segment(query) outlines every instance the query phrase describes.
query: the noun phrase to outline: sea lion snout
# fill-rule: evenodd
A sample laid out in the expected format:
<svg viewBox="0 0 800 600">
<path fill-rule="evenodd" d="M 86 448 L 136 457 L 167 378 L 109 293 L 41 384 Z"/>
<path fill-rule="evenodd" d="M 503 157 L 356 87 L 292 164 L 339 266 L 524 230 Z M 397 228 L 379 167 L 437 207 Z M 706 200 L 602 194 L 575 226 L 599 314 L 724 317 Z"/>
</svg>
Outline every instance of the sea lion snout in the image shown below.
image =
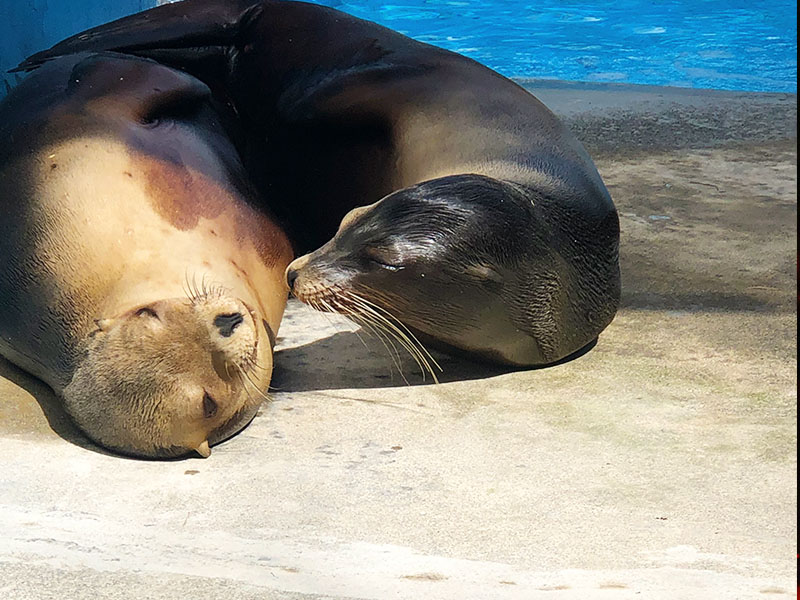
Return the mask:
<svg viewBox="0 0 800 600">
<path fill-rule="evenodd" d="M 306 254 L 295 259 L 287 266 L 285 273 L 286 281 L 290 291 L 294 292 L 294 286 L 298 278 L 300 272 L 306 265 L 309 262 L 310 254 Z"/>
</svg>

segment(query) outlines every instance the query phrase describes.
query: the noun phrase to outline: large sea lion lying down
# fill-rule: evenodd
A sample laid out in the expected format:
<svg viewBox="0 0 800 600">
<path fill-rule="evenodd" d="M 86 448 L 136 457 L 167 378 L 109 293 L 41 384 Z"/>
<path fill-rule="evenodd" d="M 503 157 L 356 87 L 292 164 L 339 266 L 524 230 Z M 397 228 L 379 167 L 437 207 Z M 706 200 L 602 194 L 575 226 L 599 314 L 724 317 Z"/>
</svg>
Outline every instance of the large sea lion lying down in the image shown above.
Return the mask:
<svg viewBox="0 0 800 600">
<path fill-rule="evenodd" d="M 610 197 L 585 149 L 545 106 L 518 85 L 466 57 L 413 40 L 388 29 L 329 8 L 297 2 L 248 0 L 188 0 L 160 7 L 84 32 L 30 58 L 19 68 L 28 69 L 56 55 L 85 49 L 110 49 L 150 57 L 185 70 L 207 82 L 217 95 L 233 104 L 248 136 L 241 149 L 251 176 L 291 231 L 301 252 L 321 248 L 293 263 L 286 274 L 296 296 L 315 307 L 344 312 L 363 322 L 397 332 L 412 346 L 418 337 L 442 348 L 501 363 L 529 366 L 554 362 L 592 342 L 612 320 L 619 302 L 618 217 Z"/>
<path fill-rule="evenodd" d="M 234 434 L 252 418 L 269 383 L 272 369 L 272 343 L 287 300 L 283 273 L 292 255 L 286 236 L 264 213 L 252 209 L 253 194 L 222 118 L 211 106 L 209 89 L 194 77 L 148 60 L 108 53 L 100 55 L 73 55 L 48 63 L 20 84 L 0 105 L 0 354 L 50 384 L 80 428 L 97 443 L 125 454 L 154 457 L 177 456 L 194 450 L 207 457 L 210 444 Z"/>
</svg>

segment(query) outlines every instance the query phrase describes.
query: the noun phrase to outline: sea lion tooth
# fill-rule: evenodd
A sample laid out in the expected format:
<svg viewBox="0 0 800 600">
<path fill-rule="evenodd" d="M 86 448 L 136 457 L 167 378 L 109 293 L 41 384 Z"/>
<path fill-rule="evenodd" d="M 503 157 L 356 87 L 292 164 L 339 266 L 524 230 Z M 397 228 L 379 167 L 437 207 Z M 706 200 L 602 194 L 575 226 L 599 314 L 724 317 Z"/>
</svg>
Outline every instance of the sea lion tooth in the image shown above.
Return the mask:
<svg viewBox="0 0 800 600">
<path fill-rule="evenodd" d="M 201 457 L 206 458 L 210 457 L 211 451 L 209 444 L 206 439 L 203 443 L 198 446 L 195 450 Z"/>
</svg>

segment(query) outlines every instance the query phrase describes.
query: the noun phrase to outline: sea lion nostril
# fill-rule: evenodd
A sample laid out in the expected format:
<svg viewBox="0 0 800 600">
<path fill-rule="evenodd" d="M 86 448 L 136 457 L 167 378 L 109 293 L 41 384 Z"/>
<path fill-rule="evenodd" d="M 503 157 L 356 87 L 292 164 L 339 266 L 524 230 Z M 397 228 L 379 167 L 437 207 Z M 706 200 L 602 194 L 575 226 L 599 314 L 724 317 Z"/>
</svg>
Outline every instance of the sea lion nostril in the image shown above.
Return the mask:
<svg viewBox="0 0 800 600">
<path fill-rule="evenodd" d="M 218 329 L 220 333 L 223 337 L 230 337 L 238 325 L 239 325 L 245 320 L 241 313 L 235 312 L 237 313 L 218 314 L 214 320 L 214 324 Z"/>
<path fill-rule="evenodd" d="M 293 289 L 294 284 L 298 277 L 298 271 L 294 269 L 287 269 L 287 283 L 290 289 L 290 290 L 294 290 Z"/>
<path fill-rule="evenodd" d="M 218 406 L 215 400 L 206 392 L 204 392 L 203 401 L 203 409 L 205 418 L 211 418 L 215 416 L 218 410 Z"/>
</svg>

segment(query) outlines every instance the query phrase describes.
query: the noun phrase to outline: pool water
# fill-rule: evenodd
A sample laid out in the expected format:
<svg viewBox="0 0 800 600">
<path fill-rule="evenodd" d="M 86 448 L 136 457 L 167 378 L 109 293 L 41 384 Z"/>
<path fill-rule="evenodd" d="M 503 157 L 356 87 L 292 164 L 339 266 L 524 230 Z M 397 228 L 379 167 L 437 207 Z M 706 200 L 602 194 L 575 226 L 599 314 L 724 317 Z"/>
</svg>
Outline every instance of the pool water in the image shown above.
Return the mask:
<svg viewBox="0 0 800 600">
<path fill-rule="evenodd" d="M 407 0 L 398 3 L 378 0 L 318 0 L 316 2 L 374 21 L 425 42 L 465 54 L 508 76 L 603 82 L 613 82 L 736 90 L 797 92 L 797 0 L 676 0 L 658 1 L 636 0 L 597 1 L 565 0 Z"/>
</svg>

